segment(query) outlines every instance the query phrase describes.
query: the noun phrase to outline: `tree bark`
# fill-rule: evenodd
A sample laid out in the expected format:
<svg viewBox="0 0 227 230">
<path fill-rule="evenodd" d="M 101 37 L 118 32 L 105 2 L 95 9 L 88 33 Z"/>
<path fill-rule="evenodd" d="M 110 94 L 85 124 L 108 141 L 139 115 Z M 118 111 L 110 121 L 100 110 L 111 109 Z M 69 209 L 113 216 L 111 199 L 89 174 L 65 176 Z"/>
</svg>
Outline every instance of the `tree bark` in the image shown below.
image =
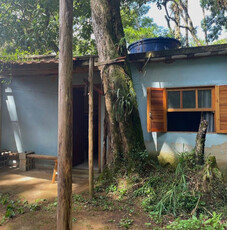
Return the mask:
<svg viewBox="0 0 227 230">
<path fill-rule="evenodd" d="M 72 18 L 73 0 L 60 0 L 60 40 L 59 45 L 60 49 L 59 58 L 59 86 L 58 95 L 58 140 L 58 196 L 57 219 L 57 230 L 68 230 L 72 229 L 72 197 L 71 199 L 72 191 Z"/>
<path fill-rule="evenodd" d="M 112 150 L 108 154 L 107 159 L 107 163 L 110 164 L 114 161 L 117 153 L 125 153 L 125 157 L 127 152 L 136 147 L 143 149 L 145 148 L 143 138 L 142 130 L 137 106 L 136 95 L 133 86 L 129 64 L 127 57 L 125 62 L 102 65 L 99 67 L 101 75 L 104 91 L 106 108 L 109 120 L 108 124 L 109 128 L 108 139 L 112 141 L 108 143 L 108 147 Z M 125 42 L 123 29 L 120 14 L 120 0 L 91 0 L 92 20 L 93 27 L 99 58 L 99 62 L 102 62 L 114 59 L 119 57 L 127 56 L 126 42 Z"/>
<path fill-rule="evenodd" d="M 172 9 L 174 13 L 174 16 L 176 21 L 175 26 L 175 38 L 179 40 L 181 40 L 181 36 L 180 25 L 180 12 L 178 6 L 174 3 L 173 2 Z"/>
<path fill-rule="evenodd" d="M 204 151 L 206 136 L 207 129 L 208 123 L 206 120 L 202 120 L 200 123 L 200 124 L 196 139 L 195 154 L 195 160 L 197 164 L 202 165 L 204 164 Z"/>
<path fill-rule="evenodd" d="M 185 33 L 186 43 L 186 47 L 189 47 L 189 43 L 188 30 L 188 17 L 186 16 L 186 22 L 185 25 L 186 23 Z M 188 0 L 185 0 L 186 15 L 187 15 L 188 15 Z"/>
</svg>

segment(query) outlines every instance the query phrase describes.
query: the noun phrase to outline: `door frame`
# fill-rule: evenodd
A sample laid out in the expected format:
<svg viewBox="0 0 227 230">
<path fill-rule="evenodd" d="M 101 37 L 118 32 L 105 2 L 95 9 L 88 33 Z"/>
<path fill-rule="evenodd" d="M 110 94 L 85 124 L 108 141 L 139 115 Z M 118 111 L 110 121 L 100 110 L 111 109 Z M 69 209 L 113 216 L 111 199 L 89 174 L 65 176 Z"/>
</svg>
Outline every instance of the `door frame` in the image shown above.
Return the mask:
<svg viewBox="0 0 227 230">
<path fill-rule="evenodd" d="M 103 95 L 103 91 L 101 89 L 101 84 L 94 84 L 94 92 L 95 90 L 98 94 L 98 168 L 100 172 L 101 169 L 101 96 Z M 72 87 L 72 91 L 75 88 L 83 88 L 87 85 L 83 84 L 79 84 L 81 85 L 73 85 Z M 73 112 L 73 107 L 72 109 Z M 72 105 L 73 106 L 73 102 Z"/>
</svg>

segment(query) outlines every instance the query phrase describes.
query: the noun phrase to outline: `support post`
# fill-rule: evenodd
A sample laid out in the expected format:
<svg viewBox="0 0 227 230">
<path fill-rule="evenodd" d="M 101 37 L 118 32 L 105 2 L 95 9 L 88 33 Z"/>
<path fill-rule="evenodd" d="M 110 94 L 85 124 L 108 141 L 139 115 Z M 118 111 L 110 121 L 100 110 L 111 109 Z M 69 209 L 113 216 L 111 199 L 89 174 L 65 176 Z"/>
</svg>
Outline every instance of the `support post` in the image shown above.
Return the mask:
<svg viewBox="0 0 227 230">
<path fill-rule="evenodd" d="M 93 161 L 93 103 L 93 80 L 94 62 L 94 58 L 92 57 L 90 57 L 89 62 L 89 101 L 89 125 L 89 139 L 88 137 L 89 143 L 89 197 L 92 198 L 93 198 L 94 192 L 94 180 Z"/>
<path fill-rule="evenodd" d="M 34 168 L 34 159 L 26 157 L 30 154 L 34 154 L 34 152 L 26 152 L 24 153 L 19 153 L 19 167 L 21 171 L 27 171 Z"/>
<path fill-rule="evenodd" d="M 60 27 L 59 56 L 59 65 L 58 98 L 58 196 L 57 219 L 57 230 L 72 230 L 72 162 L 72 103 L 72 69 L 73 65 L 72 60 L 72 30 L 73 0 L 59 0 Z"/>
</svg>

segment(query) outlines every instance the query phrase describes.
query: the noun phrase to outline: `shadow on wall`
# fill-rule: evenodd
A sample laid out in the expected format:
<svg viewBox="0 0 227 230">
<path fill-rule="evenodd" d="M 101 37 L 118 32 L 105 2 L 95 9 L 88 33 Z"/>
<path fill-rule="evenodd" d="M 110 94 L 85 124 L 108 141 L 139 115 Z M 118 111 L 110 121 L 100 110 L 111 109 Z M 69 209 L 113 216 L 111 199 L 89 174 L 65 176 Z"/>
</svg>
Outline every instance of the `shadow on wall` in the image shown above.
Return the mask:
<svg viewBox="0 0 227 230">
<path fill-rule="evenodd" d="M 161 164 L 165 166 L 166 165 L 171 165 L 176 166 L 178 159 L 179 154 L 183 152 L 190 152 L 193 148 L 192 144 L 187 141 L 187 139 L 180 136 L 170 137 L 173 136 L 166 133 L 158 133 L 154 132 L 150 134 L 152 140 L 146 143 L 146 148 L 147 146 L 148 151 L 152 153 L 152 155 L 156 156 Z"/>
<path fill-rule="evenodd" d="M 10 120 L 11 127 L 12 129 L 17 152 L 21 152 L 25 151 L 23 149 L 22 137 L 21 133 L 20 124 L 19 122 L 17 110 L 14 97 L 13 92 L 11 87 L 7 87 L 5 90 L 6 100 L 6 105 Z"/>
</svg>

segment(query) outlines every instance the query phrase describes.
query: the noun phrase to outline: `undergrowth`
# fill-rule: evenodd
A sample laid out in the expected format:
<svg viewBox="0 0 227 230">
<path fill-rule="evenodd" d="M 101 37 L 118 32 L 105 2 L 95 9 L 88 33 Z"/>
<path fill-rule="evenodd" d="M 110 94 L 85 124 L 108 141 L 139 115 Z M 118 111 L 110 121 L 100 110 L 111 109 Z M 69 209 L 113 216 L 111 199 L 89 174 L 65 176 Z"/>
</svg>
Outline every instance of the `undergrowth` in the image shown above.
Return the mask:
<svg viewBox="0 0 227 230">
<path fill-rule="evenodd" d="M 162 168 L 157 162 L 153 161 L 147 152 L 133 151 L 129 156 L 130 161 L 123 161 L 116 171 L 106 170 L 101 179 L 102 184 L 96 187 L 97 191 L 104 191 L 109 196 L 113 195 L 119 199 L 130 198 L 132 202 L 137 203 L 139 202 L 141 207 L 147 212 L 151 219 L 157 223 L 163 223 L 169 219 L 177 219 L 165 228 L 170 229 L 224 229 L 224 225 L 220 219 L 227 219 L 227 206 L 226 201 L 227 195 L 227 191 L 222 181 L 218 178 L 213 177 L 208 181 L 209 190 L 206 190 L 204 184 L 208 182 L 204 181 L 208 174 L 207 166 L 199 166 L 195 164 L 193 152 L 189 153 L 183 153 L 179 155 L 179 161 L 176 168 Z M 180 220 L 176 218 L 180 216 Z M 182 226 L 188 226 L 186 228 Z"/>
<path fill-rule="evenodd" d="M 33 203 L 29 203 L 26 200 L 22 201 L 19 199 L 15 200 L 10 198 L 10 195 L 7 193 L 0 193 L 0 205 L 5 208 L 5 213 L 0 221 L 0 226 L 6 222 L 8 220 L 26 212 L 28 212 L 37 211 L 41 209 L 41 203 L 47 200 L 44 199 L 41 199 L 37 200 Z"/>
</svg>

